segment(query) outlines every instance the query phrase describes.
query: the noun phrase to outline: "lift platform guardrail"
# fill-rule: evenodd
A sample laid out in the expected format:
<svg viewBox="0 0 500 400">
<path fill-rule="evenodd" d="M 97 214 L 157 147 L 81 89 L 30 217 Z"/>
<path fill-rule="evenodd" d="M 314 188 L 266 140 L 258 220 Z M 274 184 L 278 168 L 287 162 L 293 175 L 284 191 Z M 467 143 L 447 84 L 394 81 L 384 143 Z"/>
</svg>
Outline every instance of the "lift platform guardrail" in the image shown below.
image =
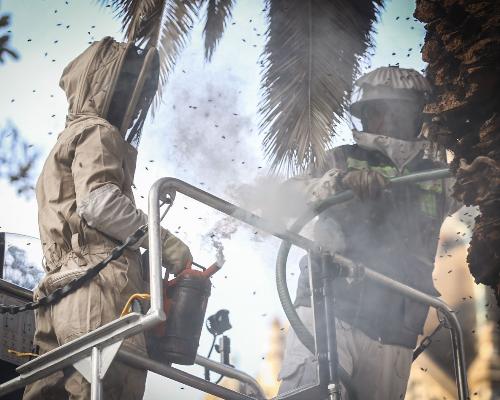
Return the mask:
<svg viewBox="0 0 500 400">
<path fill-rule="evenodd" d="M 74 366 L 91 384 L 91 400 L 102 400 L 102 381 L 111 363 L 117 358 L 130 365 L 148 370 L 222 398 L 232 400 L 256 399 L 264 398 L 262 390 L 254 379 L 244 373 L 218 363 L 198 357 L 196 362 L 224 375 L 233 377 L 254 387 L 258 393 L 254 398 L 225 388 L 183 371 L 156 362 L 140 355 L 119 348 L 124 339 L 148 329 L 165 320 L 165 315 L 162 308 L 163 298 L 161 287 L 161 271 L 160 206 L 167 194 L 178 192 L 183 194 L 223 213 L 262 230 L 283 240 L 280 260 L 285 260 L 292 244 L 308 251 L 317 250 L 317 244 L 295 232 L 300 230 L 299 225 L 310 220 L 312 214 L 304 216 L 290 230 L 276 225 L 252 213 L 178 179 L 172 178 L 161 178 L 152 185 L 149 194 L 149 255 L 151 307 L 145 315 L 134 313 L 126 315 L 20 366 L 17 370 L 20 376 L 0 385 L 0 397 L 68 366 Z M 353 274 L 363 273 L 369 279 L 422 303 L 438 309 L 447 317 L 452 333 L 458 391 L 460 400 L 466 400 L 468 396 L 462 333 L 458 320 L 450 307 L 440 300 L 384 276 L 365 267 L 361 267 L 346 258 L 336 255 L 336 261 Z M 450 175 L 448 170 L 438 170 L 425 173 L 420 173 L 398 178 L 400 183 L 444 178 Z M 319 213 L 341 199 L 349 199 L 353 193 L 343 192 L 332 203 L 328 200 L 312 212 Z M 300 328 L 301 320 L 289 310 L 285 310 L 292 325 Z M 306 342 L 310 340 L 303 334 Z"/>
</svg>

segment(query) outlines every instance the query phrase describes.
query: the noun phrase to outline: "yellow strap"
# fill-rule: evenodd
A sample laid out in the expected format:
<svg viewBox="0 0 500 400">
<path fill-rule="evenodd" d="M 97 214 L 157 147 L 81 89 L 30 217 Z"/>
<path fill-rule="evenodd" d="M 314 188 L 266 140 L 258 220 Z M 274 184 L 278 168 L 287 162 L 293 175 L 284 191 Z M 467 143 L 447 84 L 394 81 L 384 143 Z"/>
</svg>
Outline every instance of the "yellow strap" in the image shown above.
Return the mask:
<svg viewBox="0 0 500 400">
<path fill-rule="evenodd" d="M 7 352 L 17 357 L 38 357 L 39 355 L 39 354 L 28 352 L 20 352 L 12 349 L 8 349 Z"/>
<path fill-rule="evenodd" d="M 131 305 L 133 301 L 138 299 L 145 300 L 150 300 L 150 294 L 146 293 L 140 294 L 142 293 L 137 293 L 130 296 L 121 313 L 120 317 L 122 317 L 127 314 L 131 312 Z"/>
</svg>

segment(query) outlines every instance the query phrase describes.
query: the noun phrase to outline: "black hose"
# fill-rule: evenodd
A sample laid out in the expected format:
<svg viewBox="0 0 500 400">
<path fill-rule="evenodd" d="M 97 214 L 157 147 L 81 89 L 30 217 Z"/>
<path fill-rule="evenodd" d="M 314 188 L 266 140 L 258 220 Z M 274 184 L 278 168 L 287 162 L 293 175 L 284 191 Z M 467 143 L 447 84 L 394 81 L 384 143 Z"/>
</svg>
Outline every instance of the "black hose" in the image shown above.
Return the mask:
<svg viewBox="0 0 500 400">
<path fill-rule="evenodd" d="M 279 249 L 276 265 L 276 282 L 279 298 L 283 308 L 292 328 L 303 345 L 313 354 L 315 353 L 315 345 L 314 338 L 302 321 L 296 311 L 290 296 L 286 280 L 286 276 L 287 260 L 291 246 L 290 242 L 283 240 Z M 315 203 L 311 207 L 311 209 L 297 219 L 289 229 L 290 232 L 299 233 L 306 224 L 313 218 L 332 206 L 349 200 L 354 197 L 353 191 L 348 190 L 343 192 L 336 194 L 329 198 Z M 420 172 L 394 178 L 390 180 L 391 185 L 396 184 L 413 183 L 422 181 L 447 178 L 451 176 L 449 169 L 445 168 L 428 171 Z M 355 399 L 355 390 L 347 373 L 341 368 L 339 368 L 339 377 L 349 393 L 352 399 Z"/>
</svg>

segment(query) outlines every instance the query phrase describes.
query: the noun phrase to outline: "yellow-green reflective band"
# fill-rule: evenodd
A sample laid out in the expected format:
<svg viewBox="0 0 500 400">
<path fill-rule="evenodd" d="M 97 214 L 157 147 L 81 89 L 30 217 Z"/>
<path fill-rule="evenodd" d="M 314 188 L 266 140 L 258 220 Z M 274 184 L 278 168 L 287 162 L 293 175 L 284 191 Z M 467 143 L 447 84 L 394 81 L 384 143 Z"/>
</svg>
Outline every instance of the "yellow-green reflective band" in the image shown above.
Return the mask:
<svg viewBox="0 0 500 400">
<path fill-rule="evenodd" d="M 347 168 L 359 170 L 360 169 L 368 169 L 376 171 L 388 178 L 392 178 L 398 176 L 398 171 L 396 167 L 391 165 L 375 166 L 370 166 L 367 161 L 355 159 L 350 157 L 347 160 Z M 427 191 L 431 191 L 437 193 L 443 193 L 443 186 L 440 180 L 420 182 L 414 184 L 423 190 Z M 402 173 L 403 176 L 412 173 L 406 166 Z"/>
<path fill-rule="evenodd" d="M 390 166 L 386 165 L 388 166 L 374 166 L 369 168 L 380 173 L 385 177 L 388 178 L 392 178 L 396 176 L 397 176 L 397 169 L 394 167 Z"/>
<path fill-rule="evenodd" d="M 439 180 L 435 180 L 437 181 L 432 181 L 420 182 L 416 183 L 417 186 L 423 190 L 428 191 L 430 191 L 436 193 L 442 193 L 443 191 L 443 185 L 441 181 Z"/>
<path fill-rule="evenodd" d="M 419 202 L 421 211 L 428 215 L 433 217 L 437 217 L 438 215 L 437 199 L 435 194 L 431 192 L 425 192 L 420 194 L 420 200 Z"/>
<path fill-rule="evenodd" d="M 387 178 L 391 178 L 397 176 L 397 169 L 393 166 L 388 165 L 378 166 L 370 166 L 367 161 L 354 159 L 349 157 L 347 160 L 347 165 L 348 169 L 353 169 L 357 170 L 364 169 L 368 169 L 376 171 L 380 173 Z"/>
<path fill-rule="evenodd" d="M 414 184 L 423 191 L 419 195 L 419 200 L 421 211 L 430 216 L 437 217 L 438 214 L 437 199 L 436 195 L 443 192 L 443 185 L 441 180 L 421 182 Z M 375 166 L 370 166 L 367 161 L 359 160 L 349 157 L 347 160 L 347 165 L 348 169 L 356 169 L 354 170 L 367 169 L 377 171 L 387 178 L 392 178 L 398 176 L 398 171 L 396 167 L 391 165 Z M 406 166 L 403 170 L 402 175 L 406 175 L 412 173 Z"/>
<path fill-rule="evenodd" d="M 368 162 L 366 161 L 359 160 L 352 158 L 348 157 L 350 158 L 347 158 L 347 168 L 350 169 L 368 169 L 369 167 Z"/>
</svg>

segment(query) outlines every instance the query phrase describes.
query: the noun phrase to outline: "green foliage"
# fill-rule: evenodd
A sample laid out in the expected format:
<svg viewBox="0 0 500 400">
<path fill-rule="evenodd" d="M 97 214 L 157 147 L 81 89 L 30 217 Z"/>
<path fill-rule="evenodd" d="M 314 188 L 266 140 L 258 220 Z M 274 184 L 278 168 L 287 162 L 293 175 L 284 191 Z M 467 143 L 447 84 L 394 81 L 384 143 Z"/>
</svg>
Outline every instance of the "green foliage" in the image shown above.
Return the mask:
<svg viewBox="0 0 500 400">
<path fill-rule="evenodd" d="M 38 158 L 39 154 L 21 135 L 16 127 L 11 123 L 7 123 L 4 127 L 0 129 L 0 178 L 5 179 L 17 189 L 18 194 L 31 195 L 34 189 L 34 179 L 32 175 L 32 171 L 35 163 Z"/>
<path fill-rule="evenodd" d="M 38 153 L 24 140 L 15 126 L 8 122 L 3 128 L 0 128 L 0 178 L 8 180 L 17 190 L 18 194 L 30 195 L 33 191 L 33 178 L 31 174 L 35 162 L 38 157 Z M 9 47 L 10 35 L 10 30 L 7 30 L 5 34 L 0 34 L 0 65 L 5 62 L 4 56 L 8 55 L 14 59 L 18 58 L 17 53 Z M 0 32 L 5 31 L 10 24 L 9 15 L 5 14 L 0 16 Z"/>
<path fill-rule="evenodd" d="M 18 57 L 17 53 L 9 47 L 10 35 L 10 31 L 8 30 L 4 33 L 1 31 L 5 31 L 8 27 L 10 23 L 10 16 L 6 14 L 0 15 L 0 64 L 6 62 L 4 58 L 6 54 L 15 59 L 19 58 Z"/>
<path fill-rule="evenodd" d="M 233 0 L 208 0 L 205 24 L 203 32 L 205 39 L 205 58 L 210 61 L 217 45 L 224 33 L 225 28 L 232 15 L 232 11 L 235 1 Z"/>
</svg>

